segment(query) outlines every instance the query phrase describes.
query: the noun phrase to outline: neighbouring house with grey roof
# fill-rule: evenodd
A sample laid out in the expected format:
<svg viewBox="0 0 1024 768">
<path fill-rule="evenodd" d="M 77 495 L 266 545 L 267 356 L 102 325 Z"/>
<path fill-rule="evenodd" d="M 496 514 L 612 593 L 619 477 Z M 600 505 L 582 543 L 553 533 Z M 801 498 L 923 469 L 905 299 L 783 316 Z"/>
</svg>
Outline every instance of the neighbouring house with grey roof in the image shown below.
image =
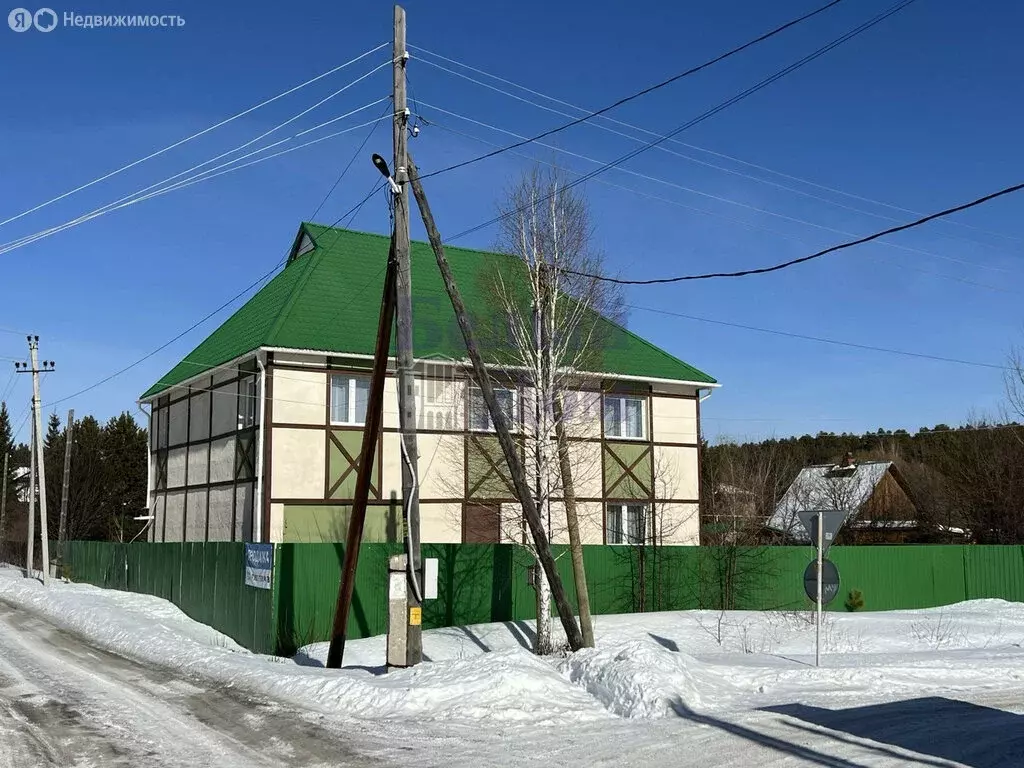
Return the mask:
<svg viewBox="0 0 1024 768">
<path fill-rule="evenodd" d="M 335 542 L 345 540 L 361 448 L 389 237 L 303 223 L 283 269 L 196 348 L 139 398 L 150 409 L 149 538 L 153 541 Z M 712 377 L 608 319 L 597 318 L 606 341 L 592 370 L 573 372 L 580 384 L 570 403 L 577 423 L 569 442 L 584 544 L 699 544 L 700 397 L 719 385 Z M 423 542 L 522 542 L 522 517 L 488 413 L 470 374 L 463 341 L 429 244 L 411 243 L 421 534 Z M 388 541 L 401 537 L 401 476 L 396 381 L 392 359 L 386 382 L 383 424 L 378 439 L 364 541 Z M 451 247 L 446 253 L 470 314 L 481 318 L 494 315 L 491 297 L 480 283 L 487 269 L 523 269 L 511 256 Z M 522 434 L 531 395 L 525 383 L 510 377 L 497 381 L 496 395 L 510 420 Z M 564 502 L 554 497 L 545 513 L 553 542 L 567 542 Z"/>
<path fill-rule="evenodd" d="M 838 540 L 847 543 L 902 543 L 915 539 L 920 529 L 917 506 L 906 481 L 893 461 L 855 461 L 849 453 L 840 463 L 805 467 L 798 475 L 777 505 L 767 524 L 768 528 L 781 534 L 791 543 L 810 543 L 809 535 L 800 522 L 798 516 L 801 511 L 848 509 L 846 522 Z"/>
</svg>

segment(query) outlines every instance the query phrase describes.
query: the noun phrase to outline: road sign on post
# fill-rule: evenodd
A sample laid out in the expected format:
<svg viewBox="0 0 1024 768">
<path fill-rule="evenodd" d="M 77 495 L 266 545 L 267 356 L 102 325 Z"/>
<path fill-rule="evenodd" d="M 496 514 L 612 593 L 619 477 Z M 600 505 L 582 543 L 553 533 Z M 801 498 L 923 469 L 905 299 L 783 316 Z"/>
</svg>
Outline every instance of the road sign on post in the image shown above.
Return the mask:
<svg viewBox="0 0 1024 768">
<path fill-rule="evenodd" d="M 822 558 L 826 555 L 839 530 L 845 522 L 848 512 L 844 510 L 806 510 L 798 512 L 798 518 L 810 537 L 812 545 L 818 547 L 819 538 L 821 540 Z M 820 536 L 817 525 L 819 519 L 823 520 L 823 529 Z"/>
<path fill-rule="evenodd" d="M 821 572 L 822 580 L 822 604 L 826 605 L 830 603 L 838 596 L 840 584 L 840 578 L 838 570 L 834 563 L 828 560 L 823 560 Z M 803 575 L 805 591 L 809 599 L 817 601 L 817 579 L 818 575 L 817 562 L 815 559 L 809 563 Z"/>
</svg>

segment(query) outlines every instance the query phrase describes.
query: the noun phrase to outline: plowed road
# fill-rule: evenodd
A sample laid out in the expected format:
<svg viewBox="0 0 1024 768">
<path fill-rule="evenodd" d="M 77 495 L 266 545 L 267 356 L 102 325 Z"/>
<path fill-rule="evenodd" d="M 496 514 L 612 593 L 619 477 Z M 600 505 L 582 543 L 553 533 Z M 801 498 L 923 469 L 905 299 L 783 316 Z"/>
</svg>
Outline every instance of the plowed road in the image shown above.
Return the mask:
<svg viewBox="0 0 1024 768">
<path fill-rule="evenodd" d="M 146 667 L 96 649 L 25 612 L 0 602 L 0 768 L 142 766 L 212 766 L 219 768 L 262 766 L 375 765 L 373 756 L 356 754 L 346 742 L 348 737 L 315 715 L 300 716 L 278 705 L 257 701 L 230 690 L 209 690 L 164 670 Z"/>
</svg>

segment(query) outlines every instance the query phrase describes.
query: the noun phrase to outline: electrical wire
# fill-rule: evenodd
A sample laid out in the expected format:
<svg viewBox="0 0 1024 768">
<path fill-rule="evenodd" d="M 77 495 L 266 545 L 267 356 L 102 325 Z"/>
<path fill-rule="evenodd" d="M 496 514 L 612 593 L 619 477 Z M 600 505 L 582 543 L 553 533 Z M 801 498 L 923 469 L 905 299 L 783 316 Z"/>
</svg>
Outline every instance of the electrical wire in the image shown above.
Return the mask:
<svg viewBox="0 0 1024 768">
<path fill-rule="evenodd" d="M 850 232 L 773 211 L 700 190 L 624 167 L 615 167 L 616 171 L 703 197 L 750 210 L 762 214 L 848 237 L 856 237 L 855 233 Z M 885 242 L 885 246 L 909 252 L 928 256 L 967 266 L 984 268 L 1004 272 L 1011 271 L 1004 268 L 973 262 L 902 244 Z M 507 135 L 519 136 L 513 132 L 437 106 L 423 102 L 424 106 L 448 115 Z M 538 145 L 597 165 L 604 165 L 602 161 L 542 142 L 533 142 Z M 1005 287 L 987 285 L 970 281 L 973 284 L 999 291 L 1007 291 Z M 426 116 L 418 115 L 424 122 L 428 122 Z M 955 277 L 951 279 L 962 280 Z"/>
<path fill-rule="evenodd" d="M 557 133 L 590 120 L 629 102 L 667 86 L 684 78 L 697 73 L 773 37 L 790 28 L 810 19 L 839 4 L 843 0 L 832 0 L 824 5 L 810 12 L 783 24 L 757 37 L 727 51 L 711 59 L 662 81 L 618 100 L 600 109 L 555 128 L 541 133 L 530 139 L 515 143 L 501 149 L 447 167 L 420 177 L 424 179 L 470 165 Z"/>
<path fill-rule="evenodd" d="M 278 124 L 258 136 L 201 163 L 127 195 L 62 224 L 0 245 L 0 255 L 78 225 L 113 211 L 155 196 L 154 194 L 143 195 L 147 192 L 238 152 L 246 148 L 304 116 L 330 99 L 342 93 L 391 63 L 384 62 L 306 109 Z M 340 116 L 249 153 L 229 162 L 203 172 L 199 175 L 205 174 L 260 153 L 291 140 L 386 101 L 388 97 L 383 97 Z M 188 185 L 186 180 L 169 187 L 166 191 Z"/>
<path fill-rule="evenodd" d="M 686 204 L 680 201 L 653 194 L 649 192 L 618 184 L 600 177 L 592 180 L 596 183 L 629 192 L 638 196 L 727 221 L 749 229 L 761 231 L 807 246 L 812 244 L 803 237 L 717 212 Z M 1012 292 L 1012 289 L 979 282 L 957 276 L 900 263 L 896 263 L 884 260 L 869 253 L 868 257 L 880 263 L 915 272 L 998 292 Z M 424 124 L 490 146 L 501 146 L 495 143 L 466 132 L 455 129 L 432 118 L 428 120 L 420 115 Z M 514 151 L 512 155 L 576 175 L 583 175 L 582 171 L 562 167 L 549 160 Z"/>
<path fill-rule="evenodd" d="M 694 157 L 662 145 L 655 149 L 687 161 L 828 204 L 838 208 L 879 219 L 898 223 L 901 219 L 837 201 L 827 197 Z M 419 56 L 417 61 L 539 109 L 572 118 L 572 114 L 523 97 Z M 588 112 L 584 108 L 539 92 L 472 66 L 417 47 L 416 50 L 439 58 L 553 102 L 566 106 L 578 112 Z M 642 144 L 644 139 L 592 120 L 587 125 Z M 603 115 L 601 119 L 650 136 L 658 136 L 656 132 Z M 985 247 L 998 249 L 998 247 L 979 239 L 947 233 L 939 233 L 944 237 L 979 244 Z M 961 260 L 935 254 L 940 258 L 980 267 L 1002 271 L 1011 271 L 1003 268 Z M 708 152 L 712 152 L 672 138 L 671 143 Z M 813 185 L 813 182 L 791 177 L 806 184 Z M 736 162 L 746 164 L 743 160 L 726 156 Z M 877 205 L 886 206 L 886 204 L 876 201 L 869 201 Z M 414 101 L 414 107 L 418 113 L 419 108 Z M 770 171 L 785 177 L 781 172 Z M 521 139 L 526 137 L 513 134 Z"/>
<path fill-rule="evenodd" d="M 663 135 L 588 173 L 567 185 L 562 190 L 579 185 L 655 147 L 741 101 L 873 27 L 912 4 L 916 0 L 901 0 L 900 2 L 830 42 L 712 108 Z M 448 239 L 449 242 L 471 234 L 515 214 L 522 212 L 523 207 L 507 212 L 461 232 Z M 530 142 L 526 141 L 510 145 L 505 149 L 486 154 L 456 166 L 461 167 L 466 164 L 495 155 Z M 420 180 L 445 172 L 450 169 L 442 169 L 432 173 L 421 175 Z M 542 138 L 560 129 L 555 129 L 534 138 Z M 533 202 L 539 203 L 549 199 L 550 194 Z"/>
<path fill-rule="evenodd" d="M 621 279 L 568 270 L 561 270 L 565 273 L 611 283 L 627 285 L 647 285 L 722 278 L 733 278 L 764 274 L 779 271 L 820 258 L 831 253 L 861 245 L 895 233 L 915 228 L 931 221 L 982 205 L 990 201 L 1019 191 L 1024 188 L 1024 182 L 1010 186 L 968 202 L 930 214 L 919 219 L 863 237 L 826 248 L 808 255 L 769 266 L 731 272 L 717 272 L 641 280 Z"/>
<path fill-rule="evenodd" d="M 793 332 L 779 330 L 697 316 L 678 312 L 631 304 L 626 304 L 628 308 L 689 320 L 784 337 L 852 348 L 861 350 L 962 365 L 1006 371 L 1016 370 L 1011 366 L 960 359 L 937 355 L 883 347 Z"/>
<path fill-rule="evenodd" d="M 378 119 L 373 124 L 361 143 L 342 170 L 320 203 L 308 219 L 313 221 L 327 202 L 339 185 L 357 158 L 362 152 L 368 142 L 375 132 L 380 122 L 387 114 L 390 110 L 387 106 L 384 111 Z"/>
<path fill-rule="evenodd" d="M 289 140 L 285 139 L 226 163 L 198 174 L 196 176 L 132 199 L 70 223 L 36 238 L 32 242 L 102 215 L 172 192 L 237 171 L 348 133 L 367 126 L 374 126 L 385 118 L 381 117 L 338 131 L 317 138 L 238 165 L 234 164 L 246 158 Z M 17 243 L 8 248 L 0 246 L 0 255 L 31 243 Z"/>
<path fill-rule="evenodd" d="M 272 275 L 287 261 L 287 253 L 284 258 L 275 264 L 270 271 L 262 275 L 228 300 L 183 331 L 143 356 L 126 366 L 71 394 L 47 403 L 46 407 L 54 406 L 72 399 L 91 391 L 134 368 L 154 356 L 198 327 L 246 294 Z M 361 208 L 364 203 L 381 187 L 379 183 L 362 201 L 341 217 L 339 221 L 352 213 L 353 217 Z"/>
<path fill-rule="evenodd" d="M 390 44 L 385 42 L 344 63 L 258 104 L 189 136 L 82 185 L 0 222 L 2 226 L 32 213 L 123 172 L 129 169 L 178 147 L 229 123 L 247 115 L 267 105 L 341 70 Z"/>
</svg>

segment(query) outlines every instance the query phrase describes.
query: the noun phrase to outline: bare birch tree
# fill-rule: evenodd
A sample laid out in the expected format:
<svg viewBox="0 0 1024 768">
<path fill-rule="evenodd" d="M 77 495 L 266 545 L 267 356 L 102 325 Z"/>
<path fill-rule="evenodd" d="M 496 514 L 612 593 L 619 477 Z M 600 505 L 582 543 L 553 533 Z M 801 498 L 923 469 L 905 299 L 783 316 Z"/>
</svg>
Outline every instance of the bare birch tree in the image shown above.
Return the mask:
<svg viewBox="0 0 1024 768">
<path fill-rule="evenodd" d="M 570 273 L 601 274 L 601 256 L 592 248 L 592 232 L 586 200 L 573 188 L 567 186 L 560 171 L 534 168 L 510 189 L 499 210 L 503 215 L 498 249 L 504 254 L 484 276 L 486 292 L 495 299 L 488 342 L 492 369 L 501 380 L 516 383 L 524 397 L 522 434 L 527 467 L 537 508 L 551 521 L 551 499 L 563 499 L 584 646 L 593 646 L 593 633 L 583 559 L 579 512 L 575 491 L 579 464 L 573 463 L 570 443 L 589 417 L 591 409 L 580 403 L 582 390 L 599 388 L 601 383 L 584 380 L 583 372 L 599 370 L 604 337 L 611 327 L 606 318 L 616 319 L 622 303 L 602 281 Z M 550 589 L 542 570 L 537 568 L 538 611 L 537 652 L 550 651 Z"/>
</svg>

